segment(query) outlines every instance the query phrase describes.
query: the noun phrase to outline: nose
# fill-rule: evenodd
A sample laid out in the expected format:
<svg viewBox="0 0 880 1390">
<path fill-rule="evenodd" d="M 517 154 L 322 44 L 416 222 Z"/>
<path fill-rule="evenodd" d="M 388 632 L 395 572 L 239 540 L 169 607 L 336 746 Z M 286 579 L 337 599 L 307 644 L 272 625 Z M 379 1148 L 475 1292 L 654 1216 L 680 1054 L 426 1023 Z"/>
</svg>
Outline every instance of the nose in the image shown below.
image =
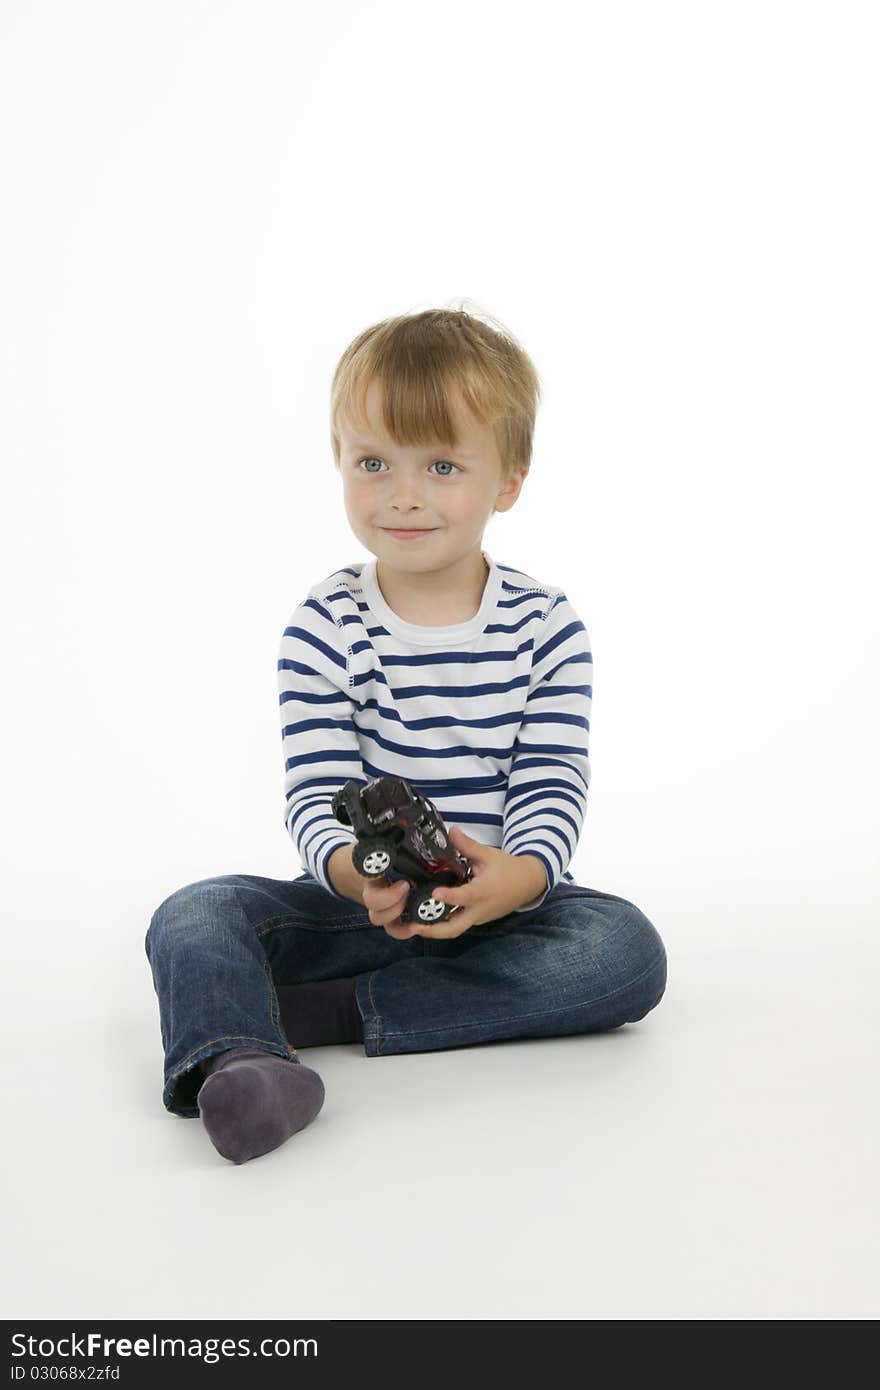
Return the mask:
<svg viewBox="0 0 880 1390">
<path fill-rule="evenodd" d="M 423 507 L 423 500 L 420 490 L 420 485 L 415 479 L 399 477 L 395 482 L 391 498 L 391 505 L 394 511 L 410 512 L 415 509 L 420 512 Z"/>
</svg>

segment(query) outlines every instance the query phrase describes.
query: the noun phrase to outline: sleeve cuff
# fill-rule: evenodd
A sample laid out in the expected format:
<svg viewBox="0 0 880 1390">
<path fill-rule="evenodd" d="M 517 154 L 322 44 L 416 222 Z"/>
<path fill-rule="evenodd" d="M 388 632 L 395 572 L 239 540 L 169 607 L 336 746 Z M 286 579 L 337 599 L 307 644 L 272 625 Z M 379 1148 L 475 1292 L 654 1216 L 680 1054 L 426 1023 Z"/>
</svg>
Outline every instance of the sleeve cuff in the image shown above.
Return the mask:
<svg viewBox="0 0 880 1390">
<path fill-rule="evenodd" d="M 519 913 L 532 911 L 541 905 L 554 885 L 554 881 L 551 866 L 545 855 L 534 849 L 522 847 L 512 853 L 517 857 L 528 855 L 539 860 L 544 867 L 546 878 L 546 885 L 542 892 L 533 900 L 514 909 L 514 913 Z"/>
<path fill-rule="evenodd" d="M 338 848 L 350 845 L 355 842 L 355 836 L 341 836 L 331 841 L 326 847 L 322 846 L 320 850 L 314 855 L 314 874 L 323 887 L 336 899 L 343 902 L 352 902 L 345 895 L 338 892 L 332 884 L 328 871 L 328 860 Z"/>
</svg>

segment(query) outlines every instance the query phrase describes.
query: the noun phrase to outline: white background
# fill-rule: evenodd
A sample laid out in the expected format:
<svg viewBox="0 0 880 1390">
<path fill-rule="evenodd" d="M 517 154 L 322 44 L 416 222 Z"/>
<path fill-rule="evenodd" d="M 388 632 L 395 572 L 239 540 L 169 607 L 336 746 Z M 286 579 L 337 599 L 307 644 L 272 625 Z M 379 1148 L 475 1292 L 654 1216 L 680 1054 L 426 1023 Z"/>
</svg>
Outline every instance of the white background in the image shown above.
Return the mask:
<svg viewBox="0 0 880 1390">
<path fill-rule="evenodd" d="M 0 23 L 2 439 L 4 1064 L 8 1129 L 4 1152 L 6 1317 L 864 1318 L 877 1316 L 877 726 L 880 30 L 872 3 L 459 3 L 29 3 L 6 3 Z M 319 1120 L 272 1154 L 237 1168 L 218 1157 L 200 1124 L 164 1112 L 158 1010 L 142 941 L 153 910 L 181 884 L 241 871 L 292 879 L 302 868 L 285 831 L 275 660 L 283 625 L 312 582 L 367 554 L 349 531 L 329 444 L 329 380 L 344 346 L 370 322 L 436 305 L 481 309 L 507 325 L 534 359 L 544 387 L 531 474 L 513 511 L 492 518 L 483 543 L 494 558 L 563 587 L 590 630 L 595 663 L 590 810 L 571 869 L 578 880 L 637 902 L 661 932 L 670 958 L 667 994 L 655 1013 L 618 1033 L 366 1060 L 358 1045 L 307 1052 L 328 1090 Z"/>
</svg>

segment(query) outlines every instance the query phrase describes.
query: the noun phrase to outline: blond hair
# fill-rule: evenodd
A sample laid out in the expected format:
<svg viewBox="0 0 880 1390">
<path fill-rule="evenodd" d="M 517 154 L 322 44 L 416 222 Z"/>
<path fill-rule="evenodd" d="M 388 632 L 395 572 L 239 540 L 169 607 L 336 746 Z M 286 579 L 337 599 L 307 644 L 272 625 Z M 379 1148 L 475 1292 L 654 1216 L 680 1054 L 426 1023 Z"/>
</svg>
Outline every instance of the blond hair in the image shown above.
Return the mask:
<svg viewBox="0 0 880 1390">
<path fill-rule="evenodd" d="M 465 310 L 438 308 L 389 318 L 362 331 L 343 352 L 332 378 L 330 419 L 332 447 L 336 466 L 340 464 L 340 421 L 365 422 L 364 397 L 373 379 L 381 385 L 381 421 L 386 434 L 398 445 L 416 445 L 438 440 L 457 446 L 452 400 L 456 394 L 482 423 L 493 430 L 506 481 L 514 469 L 530 469 L 536 409 L 542 394 L 537 370 L 521 346 L 496 320 L 486 321 Z"/>
</svg>

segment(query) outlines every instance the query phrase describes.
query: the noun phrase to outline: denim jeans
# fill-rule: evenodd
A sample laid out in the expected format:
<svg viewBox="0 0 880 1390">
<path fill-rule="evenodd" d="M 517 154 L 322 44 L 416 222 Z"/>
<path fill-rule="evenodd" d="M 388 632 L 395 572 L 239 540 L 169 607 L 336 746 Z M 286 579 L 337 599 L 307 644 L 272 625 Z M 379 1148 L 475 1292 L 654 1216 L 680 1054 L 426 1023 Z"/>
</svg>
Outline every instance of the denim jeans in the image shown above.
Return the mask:
<svg viewBox="0 0 880 1390">
<path fill-rule="evenodd" d="M 365 906 L 337 899 L 307 872 L 290 881 L 233 873 L 195 882 L 172 893 L 154 912 L 144 941 L 158 999 L 164 1056 L 164 1108 L 183 1116 L 198 1116 L 196 1095 L 204 1077 L 197 1063 L 231 1046 L 252 1048 L 298 1060 L 283 1030 L 275 986 L 353 976 L 367 1057 L 451 1048 L 504 1039 L 569 1035 L 609 1030 L 643 1018 L 662 998 L 666 983 L 666 953 L 659 934 L 647 917 L 628 900 L 561 879 L 537 908 L 475 926 L 455 938 L 434 939 L 418 935 L 399 941 L 371 922 Z"/>
</svg>

